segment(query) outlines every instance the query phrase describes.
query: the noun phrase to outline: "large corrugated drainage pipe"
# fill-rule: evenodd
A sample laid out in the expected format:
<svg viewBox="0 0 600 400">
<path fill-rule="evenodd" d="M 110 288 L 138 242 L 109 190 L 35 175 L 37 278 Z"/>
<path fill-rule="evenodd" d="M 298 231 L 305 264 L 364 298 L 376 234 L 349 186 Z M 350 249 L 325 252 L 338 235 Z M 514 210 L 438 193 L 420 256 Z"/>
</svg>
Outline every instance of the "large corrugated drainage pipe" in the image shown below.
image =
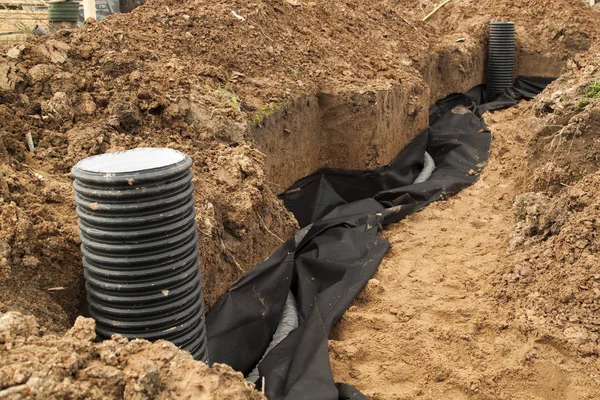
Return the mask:
<svg viewBox="0 0 600 400">
<path fill-rule="evenodd" d="M 98 155 L 80 161 L 72 170 L 75 192 L 88 300 L 92 317 L 96 320 L 96 331 L 100 339 L 109 338 L 116 333 L 128 338 L 143 338 L 151 341 L 162 339 L 170 341 L 181 348 L 190 351 L 196 360 L 208 361 L 207 343 L 196 228 L 191 165 L 191 158 L 175 150 L 163 148 L 140 148 L 123 152 Z"/>
<path fill-rule="evenodd" d="M 63 29 L 73 29 L 77 27 L 77 22 L 79 14 L 79 2 L 68 0 L 69 1 L 55 2 L 48 3 L 48 22 L 50 30 L 54 32 Z"/>
<path fill-rule="evenodd" d="M 48 3 L 48 22 L 77 22 L 79 15 L 79 1 L 69 1 L 55 2 Z"/>
<path fill-rule="evenodd" d="M 515 49 L 515 26 L 514 22 L 491 22 L 490 27 L 489 56 L 487 90 L 487 101 L 493 100 L 513 85 L 514 77 Z"/>
</svg>

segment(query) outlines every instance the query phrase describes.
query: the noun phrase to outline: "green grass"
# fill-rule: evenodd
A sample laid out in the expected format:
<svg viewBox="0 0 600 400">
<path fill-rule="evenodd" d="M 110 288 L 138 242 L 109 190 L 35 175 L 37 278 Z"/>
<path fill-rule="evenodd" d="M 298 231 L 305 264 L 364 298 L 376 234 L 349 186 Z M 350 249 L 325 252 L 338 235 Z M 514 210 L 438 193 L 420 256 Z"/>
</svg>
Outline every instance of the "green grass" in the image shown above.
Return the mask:
<svg viewBox="0 0 600 400">
<path fill-rule="evenodd" d="M 239 100 L 235 94 L 225 89 L 220 88 L 215 90 L 215 94 L 216 93 L 226 98 L 229 102 L 232 108 L 239 112 L 241 112 Z"/>
<path fill-rule="evenodd" d="M 583 109 L 589 105 L 589 99 L 587 98 L 583 98 L 579 101 L 578 106 L 578 107 L 580 110 Z"/>
<path fill-rule="evenodd" d="M 585 97 L 590 98 L 600 98 L 600 80 L 594 80 L 596 81 L 591 81 L 587 87 L 586 88 L 584 94 Z"/>
<path fill-rule="evenodd" d="M 273 114 L 281 109 L 281 105 L 273 104 L 271 105 L 267 105 L 259 107 L 252 115 L 251 121 L 254 126 L 261 126 L 266 118 Z"/>
<path fill-rule="evenodd" d="M 590 99 L 600 98 L 600 80 L 592 80 L 584 89 L 582 98 L 578 104 L 578 108 L 581 110 L 585 109 L 590 103 Z"/>
</svg>

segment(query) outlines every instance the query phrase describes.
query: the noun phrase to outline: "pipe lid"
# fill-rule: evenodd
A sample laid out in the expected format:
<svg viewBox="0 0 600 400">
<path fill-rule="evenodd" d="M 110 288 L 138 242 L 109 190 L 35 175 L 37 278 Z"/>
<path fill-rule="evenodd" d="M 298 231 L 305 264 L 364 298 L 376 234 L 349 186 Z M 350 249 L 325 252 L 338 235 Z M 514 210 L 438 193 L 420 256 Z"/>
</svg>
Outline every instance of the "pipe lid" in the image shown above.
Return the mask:
<svg viewBox="0 0 600 400">
<path fill-rule="evenodd" d="M 137 148 L 130 150 L 121 152 L 109 153 L 90 157 L 80 161 L 77 165 L 78 168 L 84 171 L 102 173 L 118 173 L 135 172 L 165 167 L 185 160 L 185 154 L 175 150 L 167 148 Z"/>
<path fill-rule="evenodd" d="M 97 183 L 122 183 L 134 178 L 136 182 L 146 182 L 164 178 L 178 174 L 188 169 L 192 162 L 191 158 L 183 153 L 169 148 L 138 148 L 121 152 L 109 153 L 93 156 L 80 161 L 72 168 L 72 173 L 75 178 L 84 182 Z"/>
</svg>

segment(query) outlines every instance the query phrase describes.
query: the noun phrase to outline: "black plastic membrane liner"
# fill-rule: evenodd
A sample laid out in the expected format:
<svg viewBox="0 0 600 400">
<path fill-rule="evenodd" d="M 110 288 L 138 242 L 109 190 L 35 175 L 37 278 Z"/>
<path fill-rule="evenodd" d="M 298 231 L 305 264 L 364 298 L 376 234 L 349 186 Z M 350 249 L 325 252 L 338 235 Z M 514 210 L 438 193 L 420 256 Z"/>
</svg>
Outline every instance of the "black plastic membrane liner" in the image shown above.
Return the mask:
<svg viewBox="0 0 600 400">
<path fill-rule="evenodd" d="M 94 156 L 81 161 L 72 169 L 74 184 L 86 286 L 91 315 L 96 321 L 96 332 L 100 339 L 106 339 L 117 333 L 130 339 L 141 338 L 153 341 L 161 339 L 171 341 L 180 348 L 190 351 L 196 360 L 208 361 L 207 337 L 200 274 L 200 263 L 194 205 L 191 165 L 192 159 L 173 149 L 141 148 L 122 152 Z"/>
<path fill-rule="evenodd" d="M 299 313 L 299 326 L 269 352 L 259 365 L 259 372 L 265 383 L 265 394 L 271 400 L 305 400 L 368 399 L 352 386 L 334 382 L 328 354 L 328 337 L 332 328 L 375 272 L 389 247 L 389 242 L 376 236 L 384 224 L 395 222 L 437 200 L 443 199 L 474 183 L 488 159 L 491 135 L 481 116 L 486 111 L 515 105 L 522 98 L 532 98 L 552 80 L 547 78 L 520 78 L 494 101 L 485 103 L 486 93 L 483 87 L 477 87 L 465 94 L 452 95 L 436 103 L 430 110 L 430 124 L 387 165 L 375 170 L 346 170 L 330 168 L 322 169 L 298 181 L 280 196 L 302 226 L 306 227 L 268 258 L 251 270 L 228 290 L 207 315 L 210 362 L 226 363 L 245 374 L 250 373 L 265 353 L 279 322 L 289 291 L 295 296 Z M 436 167 L 432 175 L 425 183 L 412 184 L 423 167 L 425 150 L 434 158 Z"/>
</svg>

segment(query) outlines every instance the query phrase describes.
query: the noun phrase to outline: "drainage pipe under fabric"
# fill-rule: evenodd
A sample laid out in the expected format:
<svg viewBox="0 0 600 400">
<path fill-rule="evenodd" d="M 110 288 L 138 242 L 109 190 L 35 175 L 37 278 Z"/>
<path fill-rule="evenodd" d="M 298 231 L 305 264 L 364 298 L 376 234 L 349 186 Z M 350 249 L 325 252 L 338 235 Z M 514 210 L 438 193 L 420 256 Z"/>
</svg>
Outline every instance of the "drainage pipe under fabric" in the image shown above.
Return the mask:
<svg viewBox="0 0 600 400">
<path fill-rule="evenodd" d="M 284 339 L 288 336 L 290 332 L 297 328 L 299 325 L 297 304 L 293 293 L 289 291 L 282 313 L 282 315 L 275 332 L 273 338 L 258 364 L 256 366 L 246 379 L 248 381 L 254 383 L 258 381 L 260 376 L 258 366 L 271 350 L 276 346 Z"/>
<path fill-rule="evenodd" d="M 413 184 L 422 183 L 428 180 L 432 174 L 435 168 L 435 162 L 429 153 L 425 151 L 424 156 L 424 164 L 423 168 L 420 173 L 414 181 Z"/>
<path fill-rule="evenodd" d="M 398 221 L 437 200 L 444 199 L 476 181 L 479 174 L 470 173 L 488 159 L 491 136 L 481 117 L 482 112 L 516 104 L 521 97 L 531 98 L 548 83 L 537 78 L 524 78 L 516 82 L 513 92 L 520 94 L 517 99 L 509 90 L 493 102 L 484 104 L 485 90 L 479 87 L 462 95 L 455 95 L 437 102 L 430 115 L 431 125 L 414 138 L 388 165 L 371 171 L 324 168 L 298 181 L 280 195 L 301 226 L 308 230 L 299 243 L 296 237 L 289 240 L 268 258 L 252 269 L 223 295 L 207 315 L 210 361 L 229 364 L 238 371 L 249 372 L 254 368 L 273 338 L 290 291 L 296 294 L 300 324 L 260 362 L 260 375 L 265 378 L 264 393 L 271 400 L 295 400 L 368 399 L 356 389 L 343 383 L 334 383 L 328 352 L 328 337 L 333 327 L 376 271 L 390 245 L 388 241 L 377 236 L 383 225 Z M 428 181 L 416 185 L 411 184 L 415 176 L 414 165 L 422 162 L 426 149 L 438 164 Z M 474 106 L 474 113 L 458 114 L 450 112 L 457 105 Z M 388 214 L 394 207 L 396 212 Z"/>
<path fill-rule="evenodd" d="M 262 361 L 273 348 L 289 335 L 289 333 L 299 326 L 298 314 L 299 315 L 297 304 L 293 293 L 289 290 L 282 313 L 275 332 L 271 341 L 267 349 L 251 373 L 247 376 L 246 380 L 253 383 L 257 382 L 260 376 L 258 368 Z M 299 230 L 294 236 L 294 242 L 298 245 L 304 238 L 313 225 L 314 224 L 309 224 L 309 225 Z"/>
<path fill-rule="evenodd" d="M 286 300 L 282 314 L 275 333 L 271 342 L 257 365 L 245 380 L 256 383 L 260 377 L 258 367 L 260 363 L 273 348 L 289 335 L 291 331 L 298 327 L 298 311 L 295 299 L 291 291 L 290 291 Z M 424 152 L 424 165 L 421 171 L 413 183 L 416 184 L 426 182 L 431 176 L 435 168 L 435 162 L 428 152 Z M 312 225 L 311 224 L 298 232 L 295 236 L 296 243 L 300 242 Z"/>
</svg>

